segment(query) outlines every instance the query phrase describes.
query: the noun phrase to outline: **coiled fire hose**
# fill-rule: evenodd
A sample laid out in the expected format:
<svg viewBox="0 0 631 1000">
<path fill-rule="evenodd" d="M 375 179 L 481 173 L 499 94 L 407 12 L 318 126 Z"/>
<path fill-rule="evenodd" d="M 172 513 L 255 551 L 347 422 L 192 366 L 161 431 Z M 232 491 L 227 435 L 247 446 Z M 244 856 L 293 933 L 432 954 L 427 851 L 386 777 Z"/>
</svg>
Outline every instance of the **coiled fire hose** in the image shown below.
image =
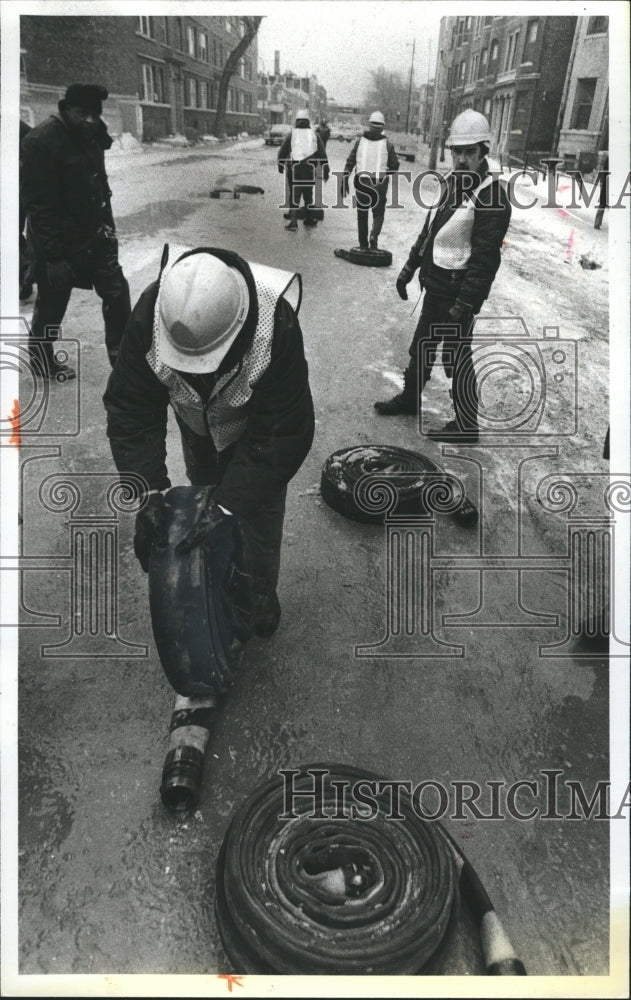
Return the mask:
<svg viewBox="0 0 631 1000">
<path fill-rule="evenodd" d="M 294 771 L 289 815 L 285 784 L 280 774 L 254 791 L 238 810 L 227 831 L 217 860 L 215 911 L 223 946 L 235 972 L 249 974 L 410 975 L 433 972 L 446 948 L 457 917 L 460 897 L 467 902 L 479 929 L 486 971 L 490 975 L 526 975 L 475 871 L 447 832 L 437 823 L 421 819 L 402 795 L 399 804 L 401 819 L 388 818 L 392 801 L 385 794 L 373 796 L 375 816 L 360 818 L 340 805 L 340 787 L 382 780 L 377 776 L 343 764 L 314 764 Z M 317 796 L 313 795 L 315 771 L 325 773 Z"/>
</svg>

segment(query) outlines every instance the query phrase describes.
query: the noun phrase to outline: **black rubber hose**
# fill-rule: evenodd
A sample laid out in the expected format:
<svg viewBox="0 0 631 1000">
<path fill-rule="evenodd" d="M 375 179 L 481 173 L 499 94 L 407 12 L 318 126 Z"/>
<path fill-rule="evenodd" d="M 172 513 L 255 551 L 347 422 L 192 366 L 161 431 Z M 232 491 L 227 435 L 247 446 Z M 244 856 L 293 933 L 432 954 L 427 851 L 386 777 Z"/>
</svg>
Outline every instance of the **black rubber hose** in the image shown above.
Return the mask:
<svg viewBox="0 0 631 1000">
<path fill-rule="evenodd" d="M 279 775 L 256 790 L 240 808 L 228 828 L 217 862 L 216 916 L 225 951 L 237 972 L 255 974 L 332 974 L 411 975 L 425 970 L 445 946 L 455 921 L 459 882 L 478 909 L 477 920 L 495 913 L 476 882 L 469 888 L 473 870 L 438 823 L 423 821 L 401 795 L 401 819 L 392 820 L 390 794 L 374 795 L 375 815 L 369 820 L 345 815 L 338 798 L 339 783 L 379 781 L 379 777 L 346 765 L 320 764 L 301 768 L 293 780 L 292 818 L 285 819 L 284 785 Z M 308 792 L 314 788 L 314 772 L 327 772 L 317 803 Z M 491 970 L 486 962 L 489 973 L 506 974 L 506 969 Z"/>
</svg>

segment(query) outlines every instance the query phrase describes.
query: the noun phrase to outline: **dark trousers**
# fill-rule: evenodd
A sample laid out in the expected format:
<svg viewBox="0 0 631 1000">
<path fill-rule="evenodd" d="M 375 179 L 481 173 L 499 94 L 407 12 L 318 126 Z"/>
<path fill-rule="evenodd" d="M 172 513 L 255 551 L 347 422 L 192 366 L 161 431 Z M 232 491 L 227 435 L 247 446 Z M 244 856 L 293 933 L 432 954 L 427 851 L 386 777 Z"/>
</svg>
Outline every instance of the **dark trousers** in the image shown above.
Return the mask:
<svg viewBox="0 0 631 1000">
<path fill-rule="evenodd" d="M 453 323 L 447 315 L 455 300 L 443 299 L 426 292 L 421 313 L 409 351 L 411 358 L 406 375 L 406 382 L 409 378 L 415 385 L 418 371 L 418 397 L 431 375 L 440 344 L 442 347 L 442 361 L 445 372 L 452 382 L 452 398 L 456 419 L 461 431 L 478 427 L 478 388 L 472 356 L 472 322 L 467 329 Z"/>
<path fill-rule="evenodd" d="M 293 179 L 290 170 L 287 179 L 287 198 L 290 208 L 290 218 L 293 224 L 297 219 L 297 212 L 302 199 L 305 209 L 305 219 L 308 220 L 314 218 L 310 209 L 314 201 L 314 193 L 315 181 L 310 179 L 309 180 Z"/>
<path fill-rule="evenodd" d="M 376 246 L 379 235 L 383 226 L 386 206 L 388 187 L 388 180 L 382 183 L 373 185 L 372 189 L 377 198 L 376 203 L 372 209 L 369 206 L 369 200 L 371 196 L 366 193 L 356 189 L 355 196 L 357 203 L 357 219 L 359 246 L 365 249 L 369 244 L 369 236 L 368 231 L 370 210 L 372 210 L 372 228 L 370 234 L 370 243 Z M 362 183 L 365 188 L 369 186 L 367 181 L 363 178 Z M 367 207 L 361 206 L 363 201 Z"/>
<path fill-rule="evenodd" d="M 249 550 L 255 595 L 275 592 L 278 582 L 286 496 L 286 487 L 282 487 L 270 502 L 259 508 L 255 514 L 241 519 Z M 186 473 L 192 485 L 207 486 L 218 485 L 221 481 L 232 456 L 234 448 L 229 448 L 218 454 L 210 438 L 197 435 L 176 416 L 181 434 Z"/>
<path fill-rule="evenodd" d="M 83 253 L 82 260 L 75 265 L 76 283 L 60 289 L 52 288 L 48 281 L 45 262 L 38 262 L 35 269 L 37 292 L 30 334 L 30 352 L 47 364 L 53 359 L 54 343 L 59 335 L 59 328 L 67 309 L 73 287 L 93 288 L 102 301 L 102 311 L 105 329 L 105 341 L 110 364 L 114 365 L 125 327 L 131 313 L 131 305 L 129 287 L 118 261 L 118 243 L 116 238 L 101 238 Z"/>
</svg>

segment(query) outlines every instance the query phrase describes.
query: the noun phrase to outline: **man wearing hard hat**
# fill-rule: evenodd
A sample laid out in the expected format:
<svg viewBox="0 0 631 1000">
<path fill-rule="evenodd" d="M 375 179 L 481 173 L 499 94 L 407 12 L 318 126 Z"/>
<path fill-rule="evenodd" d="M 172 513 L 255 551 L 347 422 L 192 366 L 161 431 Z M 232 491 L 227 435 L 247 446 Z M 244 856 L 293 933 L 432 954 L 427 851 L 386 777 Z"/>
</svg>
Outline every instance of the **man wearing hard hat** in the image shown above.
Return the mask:
<svg viewBox="0 0 631 1000">
<path fill-rule="evenodd" d="M 511 206 L 503 186 L 490 174 L 487 159 L 490 137 L 489 123 L 482 114 L 470 109 L 458 115 L 453 123 L 446 143 L 451 149 L 453 169 L 446 177 L 439 203 L 429 210 L 423 227 L 396 282 L 397 292 L 402 299 L 408 299 L 406 287 L 418 269 L 421 289 L 425 290 L 422 310 L 409 352 L 410 360 L 404 374 L 404 389 L 392 399 L 374 404 L 381 415 L 417 414 L 421 392 L 431 373 L 433 354 L 422 346 L 430 340 L 436 345 L 441 338 L 438 326 L 450 327 L 449 335 L 443 338 L 443 363 L 452 380 L 452 397 L 456 417 L 439 430 L 429 432 L 428 436 L 438 441 L 475 443 L 478 439 L 478 389 L 472 357 L 471 340 L 474 319 L 488 295 L 501 262 L 501 248 L 511 217 Z M 419 369 L 417 358 L 422 358 L 420 383 L 417 377 Z"/>
<path fill-rule="evenodd" d="M 289 215 L 290 221 L 285 228 L 291 232 L 297 229 L 298 212 L 301 197 L 305 205 L 304 226 L 317 226 L 317 221 L 310 207 L 313 203 L 315 181 L 323 176 L 324 182 L 328 181 L 329 175 L 328 158 L 322 140 L 310 126 L 309 110 L 304 109 L 297 112 L 295 120 L 295 126 L 285 139 L 279 150 L 278 157 L 278 168 L 280 173 L 285 173 L 290 210 Z"/>
<path fill-rule="evenodd" d="M 383 226 L 389 182 L 389 173 L 397 171 L 399 167 L 399 161 L 392 143 L 384 134 L 385 119 L 381 111 L 375 111 L 370 115 L 368 127 L 354 145 L 347 159 L 344 170 L 344 191 L 348 194 L 350 174 L 355 170 L 354 182 L 359 244 L 359 250 L 378 250 L 378 238 Z M 368 230 L 368 215 L 372 207 L 372 226 L 369 237 Z"/>
<path fill-rule="evenodd" d="M 314 413 L 299 321 L 301 280 L 298 274 L 248 262 L 229 250 L 166 247 L 158 279 L 144 291 L 132 312 L 104 398 L 107 415 L 107 431 L 114 459 L 120 474 L 136 473 L 147 482 L 147 502 L 137 515 L 134 551 L 146 572 L 152 545 L 166 545 L 164 492 L 170 485 L 166 464 L 167 411 L 170 404 L 180 430 L 187 476 L 193 485 L 210 486 L 189 535 L 183 540 L 179 551 L 185 551 L 221 532 L 228 517 L 239 516 L 251 551 L 256 617 L 255 632 L 270 636 L 281 618 L 277 587 L 287 485 L 309 452 L 314 433 Z"/>
</svg>

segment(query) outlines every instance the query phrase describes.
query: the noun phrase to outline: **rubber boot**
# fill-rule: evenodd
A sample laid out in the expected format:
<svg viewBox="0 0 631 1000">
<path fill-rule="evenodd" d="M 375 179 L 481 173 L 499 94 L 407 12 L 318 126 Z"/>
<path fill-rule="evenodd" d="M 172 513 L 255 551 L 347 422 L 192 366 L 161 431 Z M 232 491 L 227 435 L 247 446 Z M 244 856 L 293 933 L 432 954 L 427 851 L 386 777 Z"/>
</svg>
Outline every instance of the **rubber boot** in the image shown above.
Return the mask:
<svg viewBox="0 0 631 1000">
<path fill-rule="evenodd" d="M 291 231 L 296 231 L 298 227 L 298 210 L 291 208 L 289 214 L 290 221 L 285 227 L 286 230 Z"/>
<path fill-rule="evenodd" d="M 402 392 L 396 395 L 389 400 L 375 402 L 374 407 L 380 415 L 418 415 L 419 403 L 417 389 L 416 373 L 408 368 L 404 372 L 404 386 Z"/>
<path fill-rule="evenodd" d="M 368 211 L 358 209 L 357 212 L 358 237 L 359 243 L 359 247 L 354 249 L 367 250 L 368 248 Z"/>
<path fill-rule="evenodd" d="M 373 216 L 373 222 L 370 235 L 370 249 L 374 250 L 378 250 L 378 238 L 382 229 L 384 221 L 384 216 Z"/>
</svg>

